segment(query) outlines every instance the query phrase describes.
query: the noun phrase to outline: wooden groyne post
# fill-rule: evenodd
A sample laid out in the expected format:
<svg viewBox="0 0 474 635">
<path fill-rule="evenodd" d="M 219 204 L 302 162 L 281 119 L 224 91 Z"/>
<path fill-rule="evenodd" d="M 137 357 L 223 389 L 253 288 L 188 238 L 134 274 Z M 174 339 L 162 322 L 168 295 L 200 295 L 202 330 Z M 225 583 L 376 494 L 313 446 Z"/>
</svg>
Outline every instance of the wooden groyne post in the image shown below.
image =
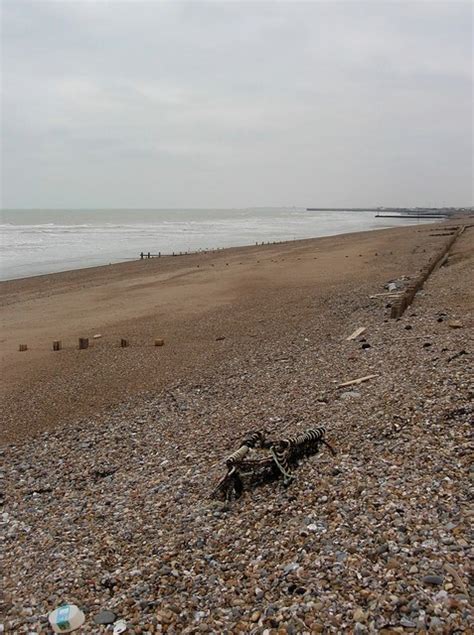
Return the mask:
<svg viewBox="0 0 474 635">
<path fill-rule="evenodd" d="M 151 254 L 151 252 L 146 252 L 148 253 L 141 252 L 140 255 L 140 259 L 142 260 L 146 258 L 147 259 L 154 258 L 156 257 L 161 258 L 161 252 L 158 252 L 158 254 Z"/>
<path fill-rule="evenodd" d="M 421 270 L 419 274 L 407 287 L 400 297 L 392 303 L 390 318 L 395 319 L 400 318 L 408 307 L 412 304 L 417 292 L 422 289 L 423 285 L 436 268 L 446 261 L 449 253 L 456 241 L 466 228 L 465 226 L 460 226 L 450 238 L 439 253 L 434 256 Z"/>
</svg>

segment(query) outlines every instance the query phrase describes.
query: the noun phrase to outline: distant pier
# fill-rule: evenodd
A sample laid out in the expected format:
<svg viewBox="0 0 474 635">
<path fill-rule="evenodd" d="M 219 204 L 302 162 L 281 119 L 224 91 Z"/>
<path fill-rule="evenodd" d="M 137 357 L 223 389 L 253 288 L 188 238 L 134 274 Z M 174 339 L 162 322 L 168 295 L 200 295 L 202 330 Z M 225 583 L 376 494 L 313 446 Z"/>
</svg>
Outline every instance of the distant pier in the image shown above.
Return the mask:
<svg viewBox="0 0 474 635">
<path fill-rule="evenodd" d="M 371 207 L 359 208 L 316 208 L 306 208 L 306 211 L 327 211 L 342 212 L 347 211 L 352 212 L 374 212 L 376 217 L 395 218 L 445 218 L 453 215 L 457 212 L 465 212 L 467 208 L 399 208 L 379 207 L 369 208 Z"/>
<path fill-rule="evenodd" d="M 385 214 L 378 213 L 374 215 L 377 218 L 398 218 L 423 219 L 441 219 L 448 218 L 449 215 L 445 213 L 443 214 L 424 214 L 426 213 L 418 214 L 415 213 Z"/>
</svg>

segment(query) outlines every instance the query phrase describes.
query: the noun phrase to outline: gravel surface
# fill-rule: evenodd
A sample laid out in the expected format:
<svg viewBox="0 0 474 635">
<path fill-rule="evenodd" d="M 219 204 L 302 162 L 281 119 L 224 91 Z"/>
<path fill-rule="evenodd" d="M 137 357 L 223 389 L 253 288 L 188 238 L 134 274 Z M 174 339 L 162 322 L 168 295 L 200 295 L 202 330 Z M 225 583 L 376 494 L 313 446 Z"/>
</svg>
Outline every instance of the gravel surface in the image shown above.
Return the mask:
<svg viewBox="0 0 474 635">
<path fill-rule="evenodd" d="M 472 515 L 467 491 L 472 480 L 470 427 L 473 421 L 472 332 L 474 317 L 469 287 L 473 261 L 471 229 L 464 234 L 447 266 L 434 273 L 400 321 L 390 320 L 385 298 L 368 298 L 385 290 L 371 281 L 356 288 L 343 287 L 303 296 L 298 289 L 237 341 L 221 323 L 221 344 L 227 353 L 193 380 L 184 379 L 163 392 L 129 400 L 98 417 L 68 423 L 26 441 L 7 445 L 0 452 L 7 468 L 2 474 L 4 503 L 2 533 L 4 588 L 1 610 L 6 633 L 48 633 L 47 613 L 63 602 L 77 603 L 87 615 L 81 633 L 111 632 L 111 627 L 94 623 L 94 616 L 105 610 L 125 619 L 130 633 L 396 633 L 426 631 L 434 633 L 472 633 L 474 629 L 468 571 Z M 324 448 L 296 468 L 296 479 L 286 490 L 280 481 L 258 486 L 227 506 L 208 497 L 225 470 L 223 460 L 249 429 L 265 429 L 273 436 L 325 425 L 335 458 Z M 360 385 L 338 388 L 339 383 L 373 373 L 376 377 Z M 367 330 L 353 342 L 345 340 L 360 325 Z"/>
</svg>

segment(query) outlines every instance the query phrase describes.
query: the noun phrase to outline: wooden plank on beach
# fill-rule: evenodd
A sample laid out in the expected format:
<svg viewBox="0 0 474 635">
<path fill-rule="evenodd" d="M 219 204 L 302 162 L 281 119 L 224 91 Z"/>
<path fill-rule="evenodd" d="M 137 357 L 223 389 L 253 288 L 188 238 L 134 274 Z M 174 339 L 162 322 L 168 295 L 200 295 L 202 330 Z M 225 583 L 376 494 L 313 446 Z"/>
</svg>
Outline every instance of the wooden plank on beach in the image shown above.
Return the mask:
<svg viewBox="0 0 474 635">
<path fill-rule="evenodd" d="M 350 335 L 346 338 L 346 341 L 349 341 L 354 340 L 363 333 L 365 332 L 366 328 L 367 327 L 359 327 Z"/>
<path fill-rule="evenodd" d="M 338 385 L 338 388 L 341 388 L 353 385 L 357 385 L 367 381 L 378 376 L 377 374 L 372 374 L 363 377 L 352 380 L 342 383 Z"/>
</svg>

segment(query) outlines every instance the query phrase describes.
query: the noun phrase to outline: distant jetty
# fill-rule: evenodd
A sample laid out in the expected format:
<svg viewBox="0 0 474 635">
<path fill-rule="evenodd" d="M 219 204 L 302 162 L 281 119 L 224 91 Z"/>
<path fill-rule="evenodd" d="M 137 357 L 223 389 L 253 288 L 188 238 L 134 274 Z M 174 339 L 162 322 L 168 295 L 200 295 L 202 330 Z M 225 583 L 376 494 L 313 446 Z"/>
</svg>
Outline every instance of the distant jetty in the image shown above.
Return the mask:
<svg viewBox="0 0 474 635">
<path fill-rule="evenodd" d="M 402 212 L 394 214 L 392 213 L 381 213 L 379 212 L 375 214 L 375 217 L 386 218 L 401 218 L 424 219 L 428 219 L 446 218 L 450 215 L 446 212 L 442 213 L 409 212 Z"/>
<path fill-rule="evenodd" d="M 400 218 L 423 219 L 441 219 L 449 217 L 457 213 L 462 212 L 464 213 L 472 210 L 469 208 L 388 208 L 384 207 L 368 208 L 316 208 L 306 208 L 306 211 L 324 211 L 345 212 L 349 211 L 360 212 L 370 212 L 375 213 L 375 217 L 382 218 Z"/>
</svg>

